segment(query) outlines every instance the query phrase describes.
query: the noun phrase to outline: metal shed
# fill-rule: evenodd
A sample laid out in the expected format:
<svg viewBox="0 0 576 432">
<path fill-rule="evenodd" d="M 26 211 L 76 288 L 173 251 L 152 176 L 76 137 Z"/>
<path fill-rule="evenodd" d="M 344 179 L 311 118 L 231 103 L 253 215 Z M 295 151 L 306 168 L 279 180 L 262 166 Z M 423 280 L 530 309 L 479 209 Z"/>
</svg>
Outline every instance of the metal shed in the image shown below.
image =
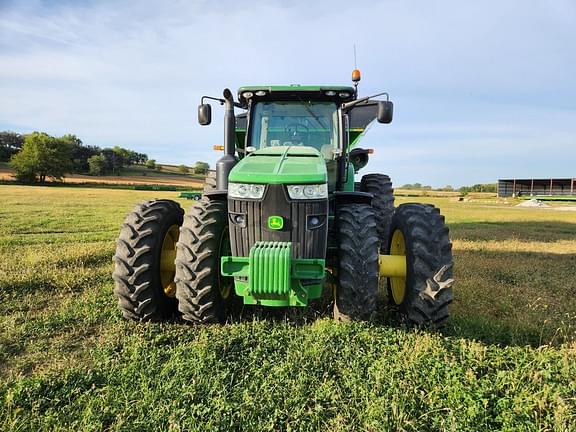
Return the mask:
<svg viewBox="0 0 576 432">
<path fill-rule="evenodd" d="M 498 197 L 539 196 L 576 196 L 576 178 L 550 178 L 548 179 L 498 179 Z"/>
</svg>

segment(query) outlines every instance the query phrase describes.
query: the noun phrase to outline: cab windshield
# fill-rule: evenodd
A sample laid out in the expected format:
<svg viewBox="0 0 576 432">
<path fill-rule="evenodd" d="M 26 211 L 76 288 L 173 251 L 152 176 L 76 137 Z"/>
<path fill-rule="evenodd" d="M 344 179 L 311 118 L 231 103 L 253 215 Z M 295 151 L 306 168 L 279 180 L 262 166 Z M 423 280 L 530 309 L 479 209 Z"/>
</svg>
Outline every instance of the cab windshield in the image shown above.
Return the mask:
<svg viewBox="0 0 576 432">
<path fill-rule="evenodd" d="M 321 152 L 325 159 L 334 159 L 334 151 L 337 147 L 338 139 L 338 113 L 336 104 L 329 102 L 316 102 L 287 101 L 283 102 L 258 102 L 253 109 L 251 121 L 251 130 L 249 145 L 259 149 L 277 146 L 312 146 Z"/>
</svg>

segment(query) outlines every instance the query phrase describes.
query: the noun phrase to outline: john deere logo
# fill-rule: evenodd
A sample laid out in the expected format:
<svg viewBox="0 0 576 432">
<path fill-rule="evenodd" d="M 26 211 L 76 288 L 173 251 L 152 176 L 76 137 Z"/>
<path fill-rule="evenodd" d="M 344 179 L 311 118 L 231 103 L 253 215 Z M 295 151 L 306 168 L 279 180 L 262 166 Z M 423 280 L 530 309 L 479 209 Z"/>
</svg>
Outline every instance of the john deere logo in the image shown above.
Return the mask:
<svg viewBox="0 0 576 432">
<path fill-rule="evenodd" d="M 282 229 L 284 224 L 283 219 L 281 216 L 270 216 L 268 219 L 268 227 L 273 230 L 278 230 Z"/>
</svg>

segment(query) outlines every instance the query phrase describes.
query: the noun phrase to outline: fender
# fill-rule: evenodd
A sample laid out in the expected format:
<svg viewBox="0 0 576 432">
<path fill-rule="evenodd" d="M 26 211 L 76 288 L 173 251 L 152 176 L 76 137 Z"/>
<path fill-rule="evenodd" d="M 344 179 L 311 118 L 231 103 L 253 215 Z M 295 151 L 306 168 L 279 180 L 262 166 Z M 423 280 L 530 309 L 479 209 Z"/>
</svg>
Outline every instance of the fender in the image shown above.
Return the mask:
<svg viewBox="0 0 576 432">
<path fill-rule="evenodd" d="M 336 204 L 348 204 L 352 203 L 359 204 L 372 204 L 373 194 L 366 192 L 353 192 L 335 191 L 334 196 Z"/>
</svg>

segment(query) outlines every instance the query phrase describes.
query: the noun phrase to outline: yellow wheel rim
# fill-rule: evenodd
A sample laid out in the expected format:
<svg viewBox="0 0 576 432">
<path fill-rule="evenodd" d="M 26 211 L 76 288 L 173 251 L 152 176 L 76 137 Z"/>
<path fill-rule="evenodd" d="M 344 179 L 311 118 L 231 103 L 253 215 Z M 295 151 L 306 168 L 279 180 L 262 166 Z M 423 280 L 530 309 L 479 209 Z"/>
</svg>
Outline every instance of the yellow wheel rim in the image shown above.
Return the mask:
<svg viewBox="0 0 576 432">
<path fill-rule="evenodd" d="M 392 295 L 395 304 L 400 305 L 403 301 L 405 296 L 406 290 L 406 277 L 390 277 L 390 283 Z M 396 229 L 393 234 L 390 249 L 390 255 L 406 255 L 406 248 L 405 239 L 403 233 L 398 229 Z"/>
<path fill-rule="evenodd" d="M 175 276 L 175 266 L 176 246 L 179 236 L 179 229 L 178 225 L 172 225 L 168 230 L 164 238 L 161 252 L 160 275 L 163 290 L 166 295 L 170 297 L 174 297 L 176 292 L 176 285 L 174 280 Z"/>
</svg>

